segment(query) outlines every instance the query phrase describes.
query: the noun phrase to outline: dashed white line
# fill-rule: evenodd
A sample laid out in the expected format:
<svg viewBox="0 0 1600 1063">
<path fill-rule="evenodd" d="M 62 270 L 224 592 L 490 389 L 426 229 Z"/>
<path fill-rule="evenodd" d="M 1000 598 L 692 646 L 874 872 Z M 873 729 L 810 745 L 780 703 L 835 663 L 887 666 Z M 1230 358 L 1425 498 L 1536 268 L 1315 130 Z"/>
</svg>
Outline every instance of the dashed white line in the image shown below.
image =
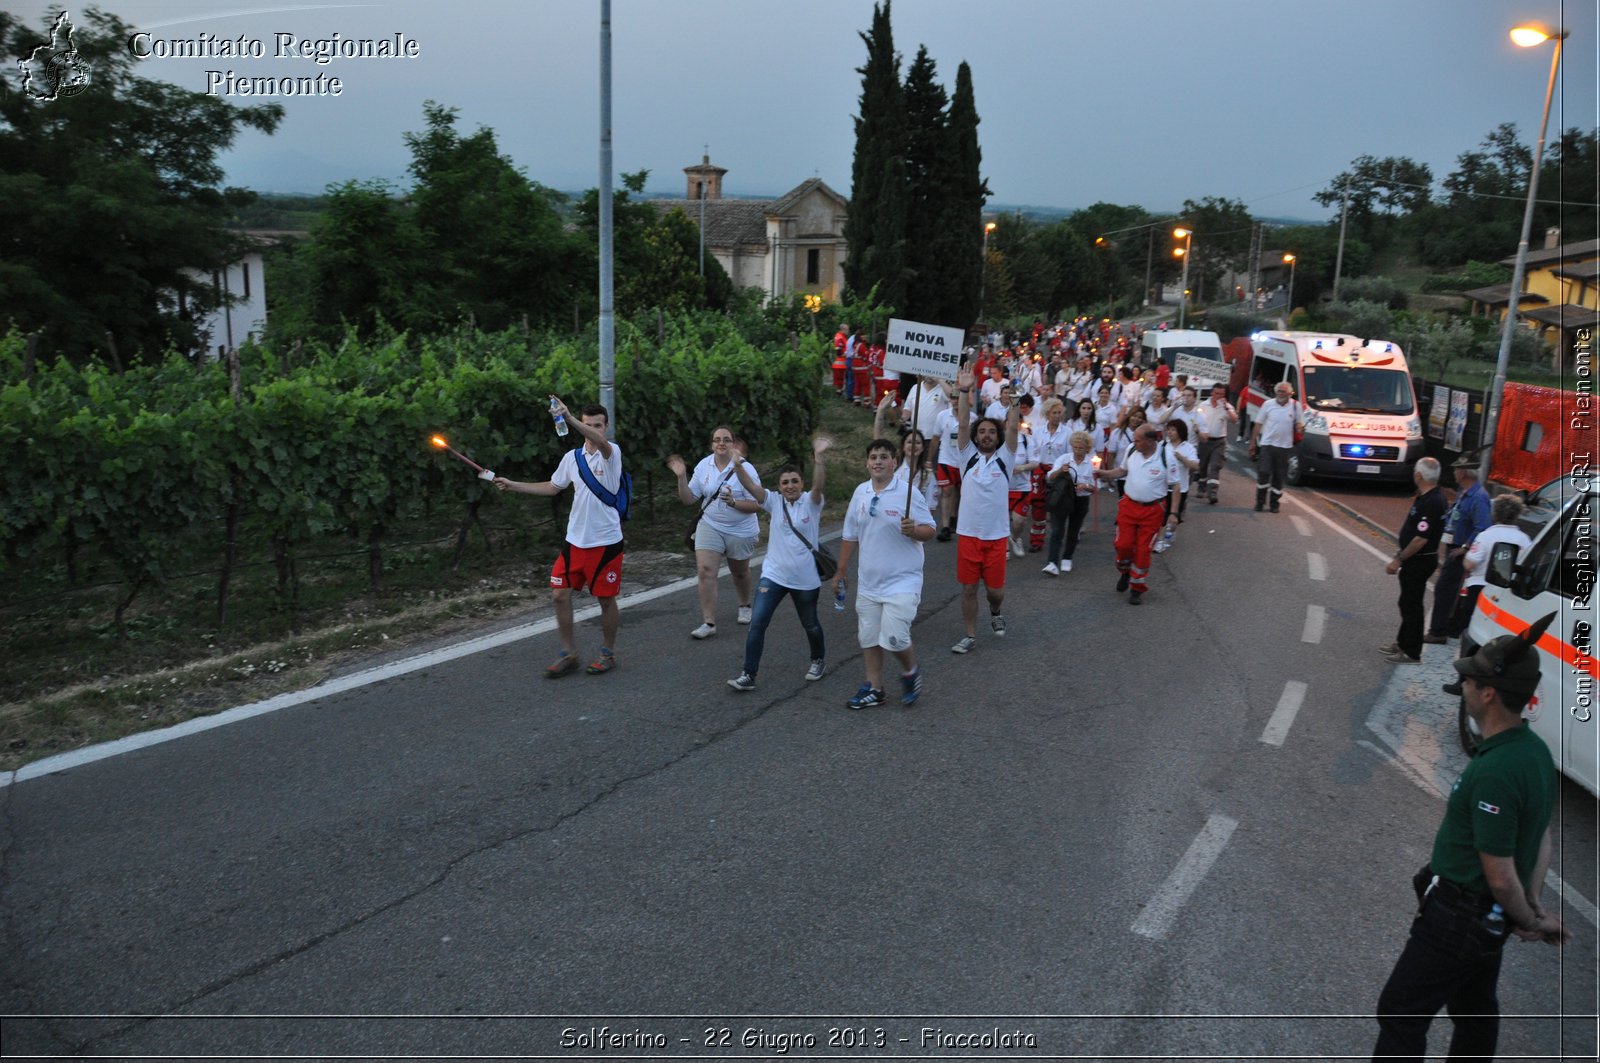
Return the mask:
<svg viewBox="0 0 1600 1063">
<path fill-rule="evenodd" d="M 1303 537 L 1311 537 L 1313 533 L 1310 524 L 1305 518 L 1298 515 L 1291 515 L 1291 520 L 1299 534 Z"/>
<path fill-rule="evenodd" d="M 1282 746 L 1301 706 L 1308 688 L 1305 683 L 1297 681 L 1288 681 L 1278 703 L 1261 736 L 1260 741 L 1269 745 Z"/>
<path fill-rule="evenodd" d="M 1237 821 L 1220 814 L 1212 814 L 1177 866 L 1130 928 L 1133 932 L 1154 940 L 1161 940 L 1171 932 L 1178 913 L 1213 865 L 1238 825 Z"/>
<path fill-rule="evenodd" d="M 1310 579 L 1314 581 L 1326 581 L 1328 577 L 1328 571 L 1326 559 L 1320 553 L 1310 552 L 1307 556 Z"/>
<path fill-rule="evenodd" d="M 1391 559 L 1393 553 L 1386 553 L 1364 540 L 1348 529 L 1341 526 L 1309 504 L 1296 497 L 1293 493 L 1286 493 L 1284 496 L 1288 501 L 1305 509 L 1310 516 L 1314 517 L 1367 552 L 1386 563 Z"/>
<path fill-rule="evenodd" d="M 1322 642 L 1326 620 L 1326 609 L 1319 605 L 1308 605 L 1306 618 L 1302 634 L 1302 642 L 1316 644 Z"/>
</svg>

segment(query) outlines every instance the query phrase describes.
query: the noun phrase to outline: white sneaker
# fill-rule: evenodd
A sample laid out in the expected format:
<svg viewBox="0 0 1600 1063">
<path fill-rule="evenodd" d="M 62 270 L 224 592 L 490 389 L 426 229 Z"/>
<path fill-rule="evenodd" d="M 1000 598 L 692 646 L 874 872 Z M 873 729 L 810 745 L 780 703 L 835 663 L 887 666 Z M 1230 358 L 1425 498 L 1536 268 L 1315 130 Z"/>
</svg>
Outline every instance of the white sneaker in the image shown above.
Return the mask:
<svg viewBox="0 0 1600 1063">
<path fill-rule="evenodd" d="M 971 651 L 977 645 L 977 640 L 972 636 L 963 636 L 956 644 L 951 647 L 951 652 L 958 654 L 965 654 Z"/>
<path fill-rule="evenodd" d="M 1025 556 L 1026 550 L 1020 537 L 1011 537 L 1010 542 L 1012 552 L 1014 556 L 1019 557 Z"/>
<path fill-rule="evenodd" d="M 1073 566 L 1073 561 L 1069 559 L 1062 561 L 1060 570 L 1064 573 L 1072 571 Z"/>
<path fill-rule="evenodd" d="M 825 670 L 825 661 L 822 659 L 811 660 L 809 668 L 805 675 L 806 681 L 817 681 L 824 678 Z"/>
<path fill-rule="evenodd" d="M 1059 568 L 1053 561 L 1043 566 L 1043 572 L 1051 576 L 1055 576 L 1059 575 Z"/>
<path fill-rule="evenodd" d="M 752 606 L 739 606 L 737 613 L 737 623 L 741 625 L 747 625 L 751 623 L 752 619 Z"/>
<path fill-rule="evenodd" d="M 715 624 L 703 622 L 700 626 L 691 631 L 691 637 L 698 640 L 702 640 L 714 636 L 717 630 Z"/>
</svg>

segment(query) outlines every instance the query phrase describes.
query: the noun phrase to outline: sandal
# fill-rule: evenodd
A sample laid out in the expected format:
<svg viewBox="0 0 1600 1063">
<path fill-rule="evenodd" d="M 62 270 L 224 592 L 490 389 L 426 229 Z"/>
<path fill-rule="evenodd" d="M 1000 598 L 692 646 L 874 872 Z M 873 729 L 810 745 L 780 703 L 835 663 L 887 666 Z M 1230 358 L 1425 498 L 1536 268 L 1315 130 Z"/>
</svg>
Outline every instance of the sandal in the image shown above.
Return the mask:
<svg viewBox="0 0 1600 1063">
<path fill-rule="evenodd" d="M 557 679 L 571 674 L 579 668 L 579 662 L 574 655 L 563 653 L 557 660 L 547 667 L 544 675 L 549 679 Z"/>
</svg>

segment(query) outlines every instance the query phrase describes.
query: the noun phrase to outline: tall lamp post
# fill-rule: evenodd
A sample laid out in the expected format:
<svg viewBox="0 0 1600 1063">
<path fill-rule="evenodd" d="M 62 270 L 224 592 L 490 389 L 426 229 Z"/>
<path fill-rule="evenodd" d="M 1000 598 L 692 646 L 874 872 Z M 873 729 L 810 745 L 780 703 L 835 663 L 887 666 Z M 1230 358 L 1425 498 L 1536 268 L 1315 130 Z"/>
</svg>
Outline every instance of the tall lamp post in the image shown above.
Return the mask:
<svg viewBox="0 0 1600 1063">
<path fill-rule="evenodd" d="M 1295 269 L 1298 257 L 1291 253 L 1284 253 L 1283 262 L 1290 265 L 1291 273 L 1286 294 L 1285 313 L 1285 319 L 1286 325 L 1292 310 L 1292 299 L 1294 284 Z"/>
<path fill-rule="evenodd" d="M 986 294 L 987 259 L 987 246 L 990 233 L 997 227 L 994 221 L 985 222 L 983 233 L 982 268 L 980 283 L 980 293 L 979 322 L 986 324 L 984 310 Z"/>
<path fill-rule="evenodd" d="M 1173 229 L 1173 237 L 1184 240 L 1184 247 L 1174 249 L 1174 256 L 1182 258 L 1183 262 L 1181 285 L 1183 291 L 1180 309 L 1179 330 L 1183 329 L 1186 324 L 1186 314 L 1189 297 L 1189 288 L 1188 281 L 1189 265 L 1192 249 L 1192 241 L 1193 231 L 1183 227 L 1178 227 Z"/>
<path fill-rule="evenodd" d="M 1508 302 L 1483 431 L 1479 478 L 1482 483 L 1488 483 L 1507 373 L 1513 331 L 1516 325 L 1526 268 L 1526 261 L 1548 119 L 1564 40 L 1569 36 L 1566 30 L 1558 32 L 1542 24 L 1524 24 L 1509 31 L 1512 41 L 1520 47 L 1533 47 L 1553 39 L 1555 44 L 1535 152 L 1533 158 L 1527 195 Z"/>
</svg>

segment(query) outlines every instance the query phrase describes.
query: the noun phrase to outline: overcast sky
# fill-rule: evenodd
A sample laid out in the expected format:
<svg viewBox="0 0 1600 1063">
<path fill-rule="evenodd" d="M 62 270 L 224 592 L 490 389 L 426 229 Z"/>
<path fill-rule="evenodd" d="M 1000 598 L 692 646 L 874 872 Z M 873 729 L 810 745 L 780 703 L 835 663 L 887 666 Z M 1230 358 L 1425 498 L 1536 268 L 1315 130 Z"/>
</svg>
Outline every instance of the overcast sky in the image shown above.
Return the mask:
<svg viewBox="0 0 1600 1063">
<path fill-rule="evenodd" d="M 1596 0 L 901 0 L 893 5 L 894 40 L 907 63 L 925 43 L 948 89 L 962 60 L 973 70 L 984 169 L 995 203 L 1078 208 L 1101 200 L 1165 211 L 1206 195 L 1240 199 L 1257 215 L 1320 218 L 1329 214 L 1309 198 L 1359 155 L 1404 155 L 1431 165 L 1436 183 L 1498 123 L 1513 122 L 1530 145 L 1539 119 L 1552 45 L 1522 50 L 1508 41 L 1508 28 L 1530 17 L 1569 28 L 1550 130 L 1598 125 Z M 356 5 L 286 5 L 114 0 L 101 5 L 160 41 L 192 41 L 203 33 L 262 41 L 265 59 L 146 58 L 142 74 L 204 92 L 210 69 L 245 76 L 336 76 L 344 83 L 339 97 L 280 99 L 288 113 L 275 136 L 246 132 L 226 159 L 230 183 L 267 191 L 319 191 L 330 182 L 377 177 L 404 180 L 408 157 L 401 134 L 419 128 L 426 98 L 459 109 L 461 128 L 492 127 L 504 152 L 542 184 L 564 189 L 593 187 L 598 173 L 599 0 L 384 0 Z M 615 173 L 649 168 L 651 191 L 682 191 L 682 167 L 698 162 L 706 145 L 729 194 L 775 196 L 816 175 L 847 196 L 864 47 L 857 34 L 871 24 L 870 0 L 612 0 Z M 414 59 L 338 58 L 325 65 L 273 55 L 278 32 L 319 39 L 335 33 L 360 39 L 406 35 L 421 53 Z M 10 0 L 9 9 L 39 24 L 45 4 Z"/>
</svg>

